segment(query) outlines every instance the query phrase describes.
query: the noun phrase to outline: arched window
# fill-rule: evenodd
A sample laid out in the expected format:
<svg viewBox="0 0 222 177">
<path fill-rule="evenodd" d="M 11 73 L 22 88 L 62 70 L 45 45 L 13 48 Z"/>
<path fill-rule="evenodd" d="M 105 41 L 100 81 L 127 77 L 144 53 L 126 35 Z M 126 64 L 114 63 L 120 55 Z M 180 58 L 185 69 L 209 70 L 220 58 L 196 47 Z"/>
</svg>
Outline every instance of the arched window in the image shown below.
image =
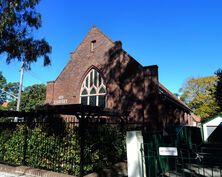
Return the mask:
<svg viewBox="0 0 222 177">
<path fill-rule="evenodd" d="M 81 87 L 80 98 L 80 103 L 84 105 L 89 105 L 96 106 L 105 107 L 106 91 L 106 89 L 103 78 L 101 76 L 97 70 L 93 69 L 87 74 L 87 75 L 84 80 Z"/>
</svg>

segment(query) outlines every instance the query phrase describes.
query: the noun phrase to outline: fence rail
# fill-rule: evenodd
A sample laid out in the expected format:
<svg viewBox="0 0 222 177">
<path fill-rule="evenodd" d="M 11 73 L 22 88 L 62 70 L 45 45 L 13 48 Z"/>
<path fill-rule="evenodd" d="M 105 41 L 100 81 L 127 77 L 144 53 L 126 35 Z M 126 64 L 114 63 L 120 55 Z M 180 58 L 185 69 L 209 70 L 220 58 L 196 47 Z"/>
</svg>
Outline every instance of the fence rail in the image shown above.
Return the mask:
<svg viewBox="0 0 222 177">
<path fill-rule="evenodd" d="M 98 118 L 90 118 L 82 114 L 82 119 L 80 119 L 76 122 L 65 122 L 63 117 L 51 113 L 47 115 L 46 113 L 40 115 L 40 114 L 21 113 L 9 112 L 8 116 L 24 116 L 24 122 L 0 122 L 0 160 L 2 163 L 6 163 L 14 165 L 25 165 L 43 169 L 51 170 L 64 173 L 78 176 L 82 176 L 94 171 L 98 171 L 103 168 L 111 166 L 116 163 L 126 160 L 125 138 L 126 130 L 124 125 L 118 122 L 110 122 L 102 120 Z M 5 112 L 4 117 L 8 117 Z"/>
</svg>

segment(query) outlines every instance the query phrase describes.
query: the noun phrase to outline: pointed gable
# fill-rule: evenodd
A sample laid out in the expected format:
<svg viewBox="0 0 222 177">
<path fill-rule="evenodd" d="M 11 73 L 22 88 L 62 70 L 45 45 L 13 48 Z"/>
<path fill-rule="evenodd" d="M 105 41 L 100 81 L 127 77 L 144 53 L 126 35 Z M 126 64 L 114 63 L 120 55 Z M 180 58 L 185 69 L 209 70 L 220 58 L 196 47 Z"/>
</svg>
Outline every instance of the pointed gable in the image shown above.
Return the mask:
<svg viewBox="0 0 222 177">
<path fill-rule="evenodd" d="M 64 80 L 69 74 L 66 72 L 77 72 L 74 70 L 77 70 L 78 76 L 80 73 L 76 67 L 75 69 L 76 64 L 81 63 L 79 62 L 83 63 L 81 69 L 82 70 L 87 70 L 91 65 L 89 64 L 93 62 L 96 67 L 98 67 L 97 64 L 101 63 L 101 61 L 105 59 L 106 52 L 114 45 L 113 41 L 109 38 L 94 25 L 87 34 L 86 36 L 74 52 L 71 52 L 71 56 L 70 60 L 58 77 L 55 81 Z M 92 44 L 93 42 L 93 51 L 91 50 Z"/>
<path fill-rule="evenodd" d="M 45 102 L 55 103 L 55 101 L 62 97 L 65 101 L 67 97 L 67 103 L 73 102 L 78 103 L 79 101 L 79 91 L 83 80 L 85 75 L 92 66 L 99 69 L 105 63 L 107 59 L 106 55 L 108 50 L 114 46 L 114 44 L 111 39 L 110 39 L 94 25 L 87 34 L 86 36 L 74 52 L 71 52 L 70 60 L 69 61 L 57 78 L 54 82 L 48 83 L 48 87 L 49 89 L 53 88 L 53 95 L 48 93 L 48 98 Z M 93 51 L 91 49 L 93 41 Z"/>
</svg>

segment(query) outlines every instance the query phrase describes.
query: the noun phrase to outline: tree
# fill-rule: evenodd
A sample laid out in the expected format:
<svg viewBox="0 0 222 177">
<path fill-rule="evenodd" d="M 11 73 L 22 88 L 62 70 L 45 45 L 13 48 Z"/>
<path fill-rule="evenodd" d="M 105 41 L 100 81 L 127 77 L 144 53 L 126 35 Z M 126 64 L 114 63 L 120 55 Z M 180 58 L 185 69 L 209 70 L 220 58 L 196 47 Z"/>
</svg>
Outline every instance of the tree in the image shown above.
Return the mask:
<svg viewBox="0 0 222 177">
<path fill-rule="evenodd" d="M 20 106 L 22 111 L 29 111 L 33 109 L 37 106 L 44 104 L 45 99 L 46 95 L 46 85 L 42 84 L 36 84 L 25 88 L 23 92 L 22 93 L 22 101 Z M 0 109 L 11 110 L 11 109 L 15 110 L 17 102 L 17 98 L 19 86 L 19 83 L 10 83 L 12 82 L 7 83 L 7 81 L 5 77 L 3 75 L 1 71 L 0 73 Z M 1 106 L 3 102 L 7 102 L 9 103 L 7 107 L 8 108 L 5 108 L 1 107 Z"/>
<path fill-rule="evenodd" d="M 183 87 L 179 91 L 182 92 L 181 99 L 183 101 L 192 109 L 194 113 L 198 115 L 202 118 L 207 118 L 215 115 L 218 113 L 219 107 L 214 96 L 216 88 L 217 78 L 216 76 L 211 76 L 207 77 L 193 78 L 187 80 Z"/>
<path fill-rule="evenodd" d="M 16 82 L 10 83 L 12 82 L 7 83 L 7 81 L 5 77 L 3 75 L 1 71 L 0 74 L 0 105 L 4 102 L 8 102 L 12 101 L 16 99 L 18 93 L 19 83 L 14 83 Z"/>
<path fill-rule="evenodd" d="M 43 84 L 37 84 L 30 86 L 24 89 L 23 94 L 22 92 L 21 110 L 25 111 L 29 111 L 35 109 L 37 105 L 38 106 L 43 105 L 45 100 L 46 94 L 46 86 Z"/>
<path fill-rule="evenodd" d="M 222 112 L 222 69 L 218 69 L 215 73 L 218 79 L 217 80 L 216 90 L 215 93 L 215 97 L 220 109 L 220 112 Z"/>
<path fill-rule="evenodd" d="M 14 109 L 16 104 L 17 94 L 18 96 L 19 83 L 17 82 L 10 82 L 8 83 L 6 79 L 3 75 L 1 71 L 0 73 L 0 109 L 9 110 Z M 8 102 L 7 107 L 3 107 L 2 105 L 4 102 Z"/>
<path fill-rule="evenodd" d="M 35 8 L 39 1 L 40 0 L 0 0 L 0 54 L 6 53 L 7 55 L 6 61 L 9 63 L 14 59 L 18 59 L 20 61 L 25 61 L 26 67 L 30 67 L 31 62 L 36 62 L 38 57 L 44 57 L 44 66 L 50 64 L 49 53 L 51 53 L 51 47 L 45 39 L 33 39 L 33 31 L 39 29 L 41 26 L 41 14 L 37 13 Z"/>
<path fill-rule="evenodd" d="M 5 91 L 6 83 L 7 85 L 6 79 L 3 75 L 1 71 L 0 74 L 0 104 L 1 106 L 3 102 L 4 103 L 6 100 L 6 95 Z"/>
</svg>

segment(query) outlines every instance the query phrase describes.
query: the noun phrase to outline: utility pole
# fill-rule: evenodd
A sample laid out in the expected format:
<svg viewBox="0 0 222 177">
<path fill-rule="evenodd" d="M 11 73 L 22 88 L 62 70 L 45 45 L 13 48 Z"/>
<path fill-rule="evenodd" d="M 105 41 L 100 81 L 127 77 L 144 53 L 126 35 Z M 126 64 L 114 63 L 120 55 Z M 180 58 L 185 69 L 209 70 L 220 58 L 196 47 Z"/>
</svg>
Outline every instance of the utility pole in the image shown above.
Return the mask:
<svg viewBox="0 0 222 177">
<path fill-rule="evenodd" d="M 20 76 L 19 92 L 18 95 L 17 104 L 16 111 L 19 111 L 20 109 L 21 97 L 22 89 L 23 81 L 24 71 L 25 65 L 24 60 L 21 65 L 20 73 L 21 71 Z M 18 117 L 15 117 L 14 120 L 14 122 L 18 122 Z"/>
</svg>

